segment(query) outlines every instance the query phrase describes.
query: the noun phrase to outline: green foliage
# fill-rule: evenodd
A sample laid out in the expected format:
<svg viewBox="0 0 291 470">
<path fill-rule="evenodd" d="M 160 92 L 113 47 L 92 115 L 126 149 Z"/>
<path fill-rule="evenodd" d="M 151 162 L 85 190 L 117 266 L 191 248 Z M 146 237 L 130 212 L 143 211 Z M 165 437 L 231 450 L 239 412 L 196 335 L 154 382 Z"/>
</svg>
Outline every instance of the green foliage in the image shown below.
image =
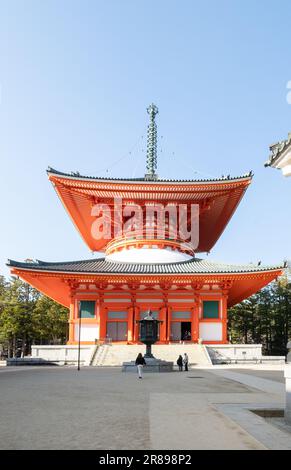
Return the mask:
<svg viewBox="0 0 291 470">
<path fill-rule="evenodd" d="M 63 344 L 67 341 L 68 321 L 68 310 L 47 297 L 42 295 L 28 284 L 17 278 L 13 278 L 8 282 L 0 275 L 0 348 L 7 350 L 9 356 L 30 354 L 31 344 Z M 271 355 L 286 355 L 286 345 L 291 336 L 291 285 L 290 278 L 283 276 L 251 297 L 231 308 L 228 313 L 228 331 L 232 343 L 262 343 L 264 353 Z"/>
<path fill-rule="evenodd" d="M 38 300 L 34 312 L 34 330 L 35 336 L 40 338 L 40 340 L 47 339 L 54 344 L 59 342 L 64 343 L 67 338 L 68 313 L 68 309 L 58 304 L 51 299 L 45 296 L 41 296 Z"/>
<path fill-rule="evenodd" d="M 264 353 L 270 355 L 286 355 L 286 345 L 291 335 L 291 283 L 287 276 L 283 276 L 277 281 L 272 283 L 251 297 L 231 308 L 228 313 L 228 328 L 230 337 L 232 343 L 258 343 L 262 344 Z"/>
<path fill-rule="evenodd" d="M 46 344 L 49 343 L 60 343 L 66 341 L 66 337 L 68 314 L 68 310 L 50 299 L 42 295 L 28 284 L 17 278 L 13 278 L 7 283 L 3 277 L 0 277 L 0 344 L 2 351 L 7 350 L 9 357 L 19 355 L 23 356 L 30 353 L 31 344 L 36 343 Z"/>
</svg>

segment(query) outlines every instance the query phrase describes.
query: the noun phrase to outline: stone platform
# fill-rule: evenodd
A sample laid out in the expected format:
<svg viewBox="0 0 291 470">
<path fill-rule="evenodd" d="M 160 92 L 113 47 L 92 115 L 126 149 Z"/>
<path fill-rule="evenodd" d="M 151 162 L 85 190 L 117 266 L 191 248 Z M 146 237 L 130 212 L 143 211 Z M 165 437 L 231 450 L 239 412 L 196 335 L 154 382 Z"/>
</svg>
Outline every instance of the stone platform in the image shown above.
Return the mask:
<svg viewBox="0 0 291 470">
<path fill-rule="evenodd" d="M 23 358 L 10 358 L 6 360 L 6 366 L 22 366 L 33 365 L 37 366 L 54 365 L 54 366 L 59 364 L 56 362 L 50 361 L 40 358 L 25 357 Z"/>
<path fill-rule="evenodd" d="M 158 372 L 156 373 L 165 372 L 173 372 L 174 362 L 164 361 L 160 359 L 152 358 L 145 358 L 146 364 L 143 368 L 143 372 Z M 122 365 L 122 372 L 137 372 L 137 367 L 134 360 L 130 362 L 124 362 Z"/>
</svg>

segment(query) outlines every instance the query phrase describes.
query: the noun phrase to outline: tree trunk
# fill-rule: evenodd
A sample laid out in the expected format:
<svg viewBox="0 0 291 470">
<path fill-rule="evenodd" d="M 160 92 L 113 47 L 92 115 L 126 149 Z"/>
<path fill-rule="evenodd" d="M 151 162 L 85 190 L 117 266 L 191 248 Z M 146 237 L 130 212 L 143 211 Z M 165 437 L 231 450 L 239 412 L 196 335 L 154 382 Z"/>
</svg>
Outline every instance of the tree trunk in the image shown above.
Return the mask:
<svg viewBox="0 0 291 470">
<path fill-rule="evenodd" d="M 32 344 L 31 340 L 28 340 L 26 344 L 26 355 L 29 355 L 30 357 L 31 353 L 31 348 Z"/>
<path fill-rule="evenodd" d="M 12 346 L 13 350 L 13 356 L 11 356 L 15 358 L 16 356 L 16 337 L 17 336 L 13 335 L 13 348 Z"/>
<path fill-rule="evenodd" d="M 248 342 L 248 330 L 246 322 L 244 322 L 244 343 L 247 344 Z"/>
<path fill-rule="evenodd" d="M 25 355 L 26 341 L 26 335 L 24 335 L 22 339 L 21 352 L 21 357 L 22 359 Z"/>
<path fill-rule="evenodd" d="M 8 358 L 12 358 L 13 356 L 13 347 L 12 340 L 13 339 L 9 338 L 8 343 Z"/>
</svg>

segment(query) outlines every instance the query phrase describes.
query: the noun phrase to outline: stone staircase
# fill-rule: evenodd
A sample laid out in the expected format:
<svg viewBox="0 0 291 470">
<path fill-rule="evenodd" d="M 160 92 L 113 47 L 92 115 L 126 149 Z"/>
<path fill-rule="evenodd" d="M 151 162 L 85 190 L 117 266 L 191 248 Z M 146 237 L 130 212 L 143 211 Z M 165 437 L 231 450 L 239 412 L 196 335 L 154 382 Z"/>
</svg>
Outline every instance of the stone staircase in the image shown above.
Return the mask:
<svg viewBox="0 0 291 470">
<path fill-rule="evenodd" d="M 145 354 L 146 347 L 143 345 L 106 344 L 97 346 L 91 357 L 90 366 L 121 366 L 123 362 L 129 362 L 135 360 L 139 352 Z M 188 354 L 190 366 L 209 366 L 212 364 L 206 348 L 204 345 L 194 344 L 170 344 L 166 345 L 153 345 L 152 350 L 153 354 L 156 358 L 168 361 L 173 361 L 175 366 L 179 355 Z"/>
<path fill-rule="evenodd" d="M 98 366 L 107 365 L 106 360 L 107 362 L 107 357 L 109 352 L 109 348 L 111 348 L 111 345 L 107 344 L 99 346 L 96 346 L 95 352 L 93 355 L 90 365 Z M 107 364 L 110 365 L 112 364 Z"/>
</svg>

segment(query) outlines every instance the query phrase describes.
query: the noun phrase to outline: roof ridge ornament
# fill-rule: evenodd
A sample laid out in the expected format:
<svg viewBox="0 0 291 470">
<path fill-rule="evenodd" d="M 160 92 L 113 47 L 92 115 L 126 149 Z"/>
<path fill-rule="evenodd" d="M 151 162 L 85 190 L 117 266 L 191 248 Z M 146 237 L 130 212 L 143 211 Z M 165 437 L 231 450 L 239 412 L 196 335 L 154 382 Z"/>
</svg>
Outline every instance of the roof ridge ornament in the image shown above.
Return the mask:
<svg viewBox="0 0 291 470">
<path fill-rule="evenodd" d="M 157 126 L 155 120 L 155 116 L 159 113 L 158 109 L 156 105 L 152 103 L 147 109 L 147 111 L 150 117 L 150 121 L 148 125 L 147 132 L 147 152 L 146 169 L 147 171 L 145 175 L 145 180 L 158 180 L 158 175 L 156 174 L 157 164 Z"/>
</svg>

